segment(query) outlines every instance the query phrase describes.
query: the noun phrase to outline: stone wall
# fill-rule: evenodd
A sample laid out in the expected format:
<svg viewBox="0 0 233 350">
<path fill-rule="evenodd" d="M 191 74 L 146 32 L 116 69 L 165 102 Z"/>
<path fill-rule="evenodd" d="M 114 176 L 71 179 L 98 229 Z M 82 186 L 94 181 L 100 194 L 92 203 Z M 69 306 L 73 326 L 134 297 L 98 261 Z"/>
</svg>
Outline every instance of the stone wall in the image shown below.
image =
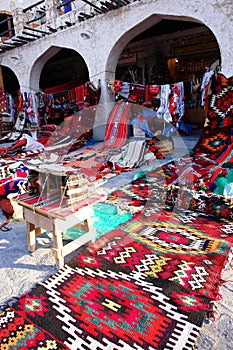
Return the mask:
<svg viewBox="0 0 233 350">
<path fill-rule="evenodd" d="M 48 23 L 58 30 L 19 47 L 0 54 L 0 64 L 9 67 L 17 76 L 22 91 L 38 91 L 40 74 L 45 62 L 61 48 L 75 49 L 84 59 L 88 68 L 90 79 L 96 84 L 100 78 L 102 89 L 101 102 L 108 102 L 111 97 L 106 86 L 108 80 L 114 79 L 115 71 L 120 53 L 130 40 L 164 18 L 165 19 L 193 21 L 199 22 L 205 25 L 212 31 L 219 45 L 221 57 L 221 71 L 227 78 L 233 74 L 232 54 L 230 45 L 233 32 L 232 25 L 232 5 L 230 1 L 208 0 L 204 2 L 189 0 L 168 1 L 158 0 L 136 1 L 122 7 L 80 22 L 77 17 L 80 12 L 79 6 L 69 13 L 62 15 L 56 9 L 52 0 L 45 0 L 47 23 L 41 26 L 45 29 Z M 4 10 L 12 10 L 16 25 L 16 35 L 20 34 L 26 19 L 22 11 L 25 6 L 30 5 L 32 1 L 5 1 Z M 89 5 L 83 9 L 90 12 Z M 71 23 L 73 24 L 67 27 L 66 23 Z M 72 5 L 79 4 L 77 0 Z"/>
</svg>

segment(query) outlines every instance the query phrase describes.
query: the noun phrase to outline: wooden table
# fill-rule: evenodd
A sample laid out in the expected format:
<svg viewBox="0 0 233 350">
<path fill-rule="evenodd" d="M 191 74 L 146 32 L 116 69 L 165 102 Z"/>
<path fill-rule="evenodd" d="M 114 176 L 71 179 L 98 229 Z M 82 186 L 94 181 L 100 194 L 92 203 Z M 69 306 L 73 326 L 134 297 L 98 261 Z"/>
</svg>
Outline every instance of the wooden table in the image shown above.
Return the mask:
<svg viewBox="0 0 233 350">
<path fill-rule="evenodd" d="M 62 268 L 64 265 L 64 257 L 66 256 L 80 247 L 90 241 L 94 242 L 96 235 L 96 229 L 92 226 L 91 217 L 93 214 L 93 210 L 91 204 L 83 207 L 77 211 L 70 214 L 64 218 L 56 214 L 48 212 L 40 208 L 36 208 L 27 204 L 18 199 L 14 199 L 18 204 L 23 206 L 23 215 L 26 222 L 27 228 L 26 236 L 28 245 L 28 249 L 30 252 L 34 252 L 36 248 L 36 237 L 42 233 L 42 229 L 52 233 L 53 241 L 53 245 L 51 249 L 52 253 L 56 260 L 56 265 L 58 269 Z M 72 227 L 78 227 L 85 231 L 85 233 L 79 237 L 64 245 L 63 244 L 62 234 Z"/>
</svg>

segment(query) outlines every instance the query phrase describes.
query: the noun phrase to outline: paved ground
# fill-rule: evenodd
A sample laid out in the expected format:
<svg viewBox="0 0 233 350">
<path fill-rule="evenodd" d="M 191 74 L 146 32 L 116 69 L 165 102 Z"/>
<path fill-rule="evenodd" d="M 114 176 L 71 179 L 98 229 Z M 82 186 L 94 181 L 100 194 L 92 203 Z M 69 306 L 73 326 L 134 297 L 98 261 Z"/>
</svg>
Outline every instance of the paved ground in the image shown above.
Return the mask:
<svg viewBox="0 0 233 350">
<path fill-rule="evenodd" d="M 26 238 L 26 226 L 24 222 L 13 222 L 8 226 L 13 228 L 11 231 L 5 232 L 0 231 L 0 306 L 1 306 L 8 301 L 28 291 L 37 283 L 42 281 L 52 274 L 56 272 L 55 263 L 54 259 L 50 252 L 50 242 L 47 236 L 38 239 L 38 249 L 32 254 L 28 252 Z"/>
</svg>

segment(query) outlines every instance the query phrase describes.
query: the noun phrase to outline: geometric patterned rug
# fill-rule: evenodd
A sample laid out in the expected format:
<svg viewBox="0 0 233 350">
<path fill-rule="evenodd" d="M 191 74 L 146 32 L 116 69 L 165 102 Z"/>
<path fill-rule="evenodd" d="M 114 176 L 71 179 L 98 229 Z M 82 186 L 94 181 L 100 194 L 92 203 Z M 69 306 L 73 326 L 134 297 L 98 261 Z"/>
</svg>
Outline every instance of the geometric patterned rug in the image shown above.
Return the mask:
<svg viewBox="0 0 233 350">
<path fill-rule="evenodd" d="M 0 350 L 50 350 L 54 349 L 89 350 L 192 350 L 204 321 L 211 312 L 213 303 L 219 296 L 219 286 L 224 282 L 220 276 L 232 249 L 233 235 L 233 226 L 231 221 L 201 213 L 189 211 L 185 212 L 170 205 L 168 210 L 164 210 L 165 204 L 171 201 L 165 187 L 163 197 L 158 186 L 153 186 L 155 179 L 147 173 L 147 179 L 136 181 L 124 191 L 116 191 L 108 200 L 115 204 L 118 200 L 134 213 L 133 219 L 104 235 L 77 254 L 73 259 L 55 274 L 22 296 L 15 302 L 8 305 L 0 315 Z M 209 144 L 198 144 L 198 151 L 206 154 L 222 152 L 231 142 L 225 135 L 229 136 L 228 128 L 233 128 L 232 115 L 232 78 L 228 80 L 219 75 L 215 84 L 216 90 L 208 104 L 208 113 L 206 123 L 207 129 L 216 129 L 218 134 L 212 135 Z M 164 173 L 163 180 L 170 178 L 170 173 Z M 143 205 L 143 213 L 137 210 Z M 215 148 L 220 144 L 220 149 Z"/>
<path fill-rule="evenodd" d="M 1 349 L 18 349 L 22 350 L 47 349 L 110 350 L 150 350 L 159 349 L 190 350 L 195 342 L 203 322 L 211 309 L 211 304 L 218 296 L 218 287 L 222 283 L 221 272 L 226 262 L 231 246 L 229 241 L 211 235 L 210 222 L 198 227 L 194 224 L 180 223 L 180 215 L 162 211 L 158 221 L 152 214 L 145 216 L 146 212 L 100 238 L 74 257 L 70 262 L 44 282 L 37 285 L 34 289 L 22 296 L 12 305 L 8 306 L 0 316 L 0 337 Z M 215 222 L 216 228 L 219 222 Z"/>
</svg>

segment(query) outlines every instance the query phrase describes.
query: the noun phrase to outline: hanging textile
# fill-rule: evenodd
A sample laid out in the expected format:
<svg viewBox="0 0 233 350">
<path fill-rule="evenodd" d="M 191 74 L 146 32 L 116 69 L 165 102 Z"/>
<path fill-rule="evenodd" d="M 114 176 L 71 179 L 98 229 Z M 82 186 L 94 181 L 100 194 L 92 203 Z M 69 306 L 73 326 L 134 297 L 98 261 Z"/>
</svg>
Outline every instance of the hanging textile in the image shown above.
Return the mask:
<svg viewBox="0 0 233 350">
<path fill-rule="evenodd" d="M 126 82 L 120 80 L 108 81 L 108 87 L 111 91 L 115 93 L 116 100 L 123 99 L 127 101 L 139 104 L 149 108 L 153 107 L 157 114 L 157 118 L 165 121 L 167 124 L 163 131 L 163 135 L 169 136 L 179 128 L 179 123 L 184 115 L 184 83 L 180 82 L 173 84 L 162 84 L 164 85 L 155 84 L 151 85 L 147 84 L 146 85 Z"/>
<path fill-rule="evenodd" d="M 221 74 L 214 75 L 211 76 L 208 87 L 209 94 L 207 94 L 205 101 L 206 115 L 206 119 L 205 126 L 208 126 L 210 128 L 216 128 L 218 129 L 224 127 L 233 127 L 233 78 L 227 78 Z"/>
<path fill-rule="evenodd" d="M 64 91 L 75 87 L 81 85 L 81 84 L 80 80 L 73 80 L 56 86 L 45 88 L 43 89 L 44 93 L 50 94 L 50 93 L 54 94 L 55 93 L 63 92 Z"/>
<path fill-rule="evenodd" d="M 160 119 L 164 119 L 167 122 L 172 122 L 172 118 L 170 112 L 170 101 L 169 99 L 171 91 L 171 88 L 169 84 L 164 84 L 166 85 L 161 85 L 160 102 L 160 106 L 157 111 L 157 114 Z"/>
<path fill-rule="evenodd" d="M 104 143 L 104 147 L 111 148 L 117 148 L 122 147 L 125 143 L 127 139 L 128 135 L 128 128 L 130 117 L 130 111 L 131 107 L 129 103 L 120 102 L 114 106 L 109 117 L 106 128 Z"/>
</svg>

